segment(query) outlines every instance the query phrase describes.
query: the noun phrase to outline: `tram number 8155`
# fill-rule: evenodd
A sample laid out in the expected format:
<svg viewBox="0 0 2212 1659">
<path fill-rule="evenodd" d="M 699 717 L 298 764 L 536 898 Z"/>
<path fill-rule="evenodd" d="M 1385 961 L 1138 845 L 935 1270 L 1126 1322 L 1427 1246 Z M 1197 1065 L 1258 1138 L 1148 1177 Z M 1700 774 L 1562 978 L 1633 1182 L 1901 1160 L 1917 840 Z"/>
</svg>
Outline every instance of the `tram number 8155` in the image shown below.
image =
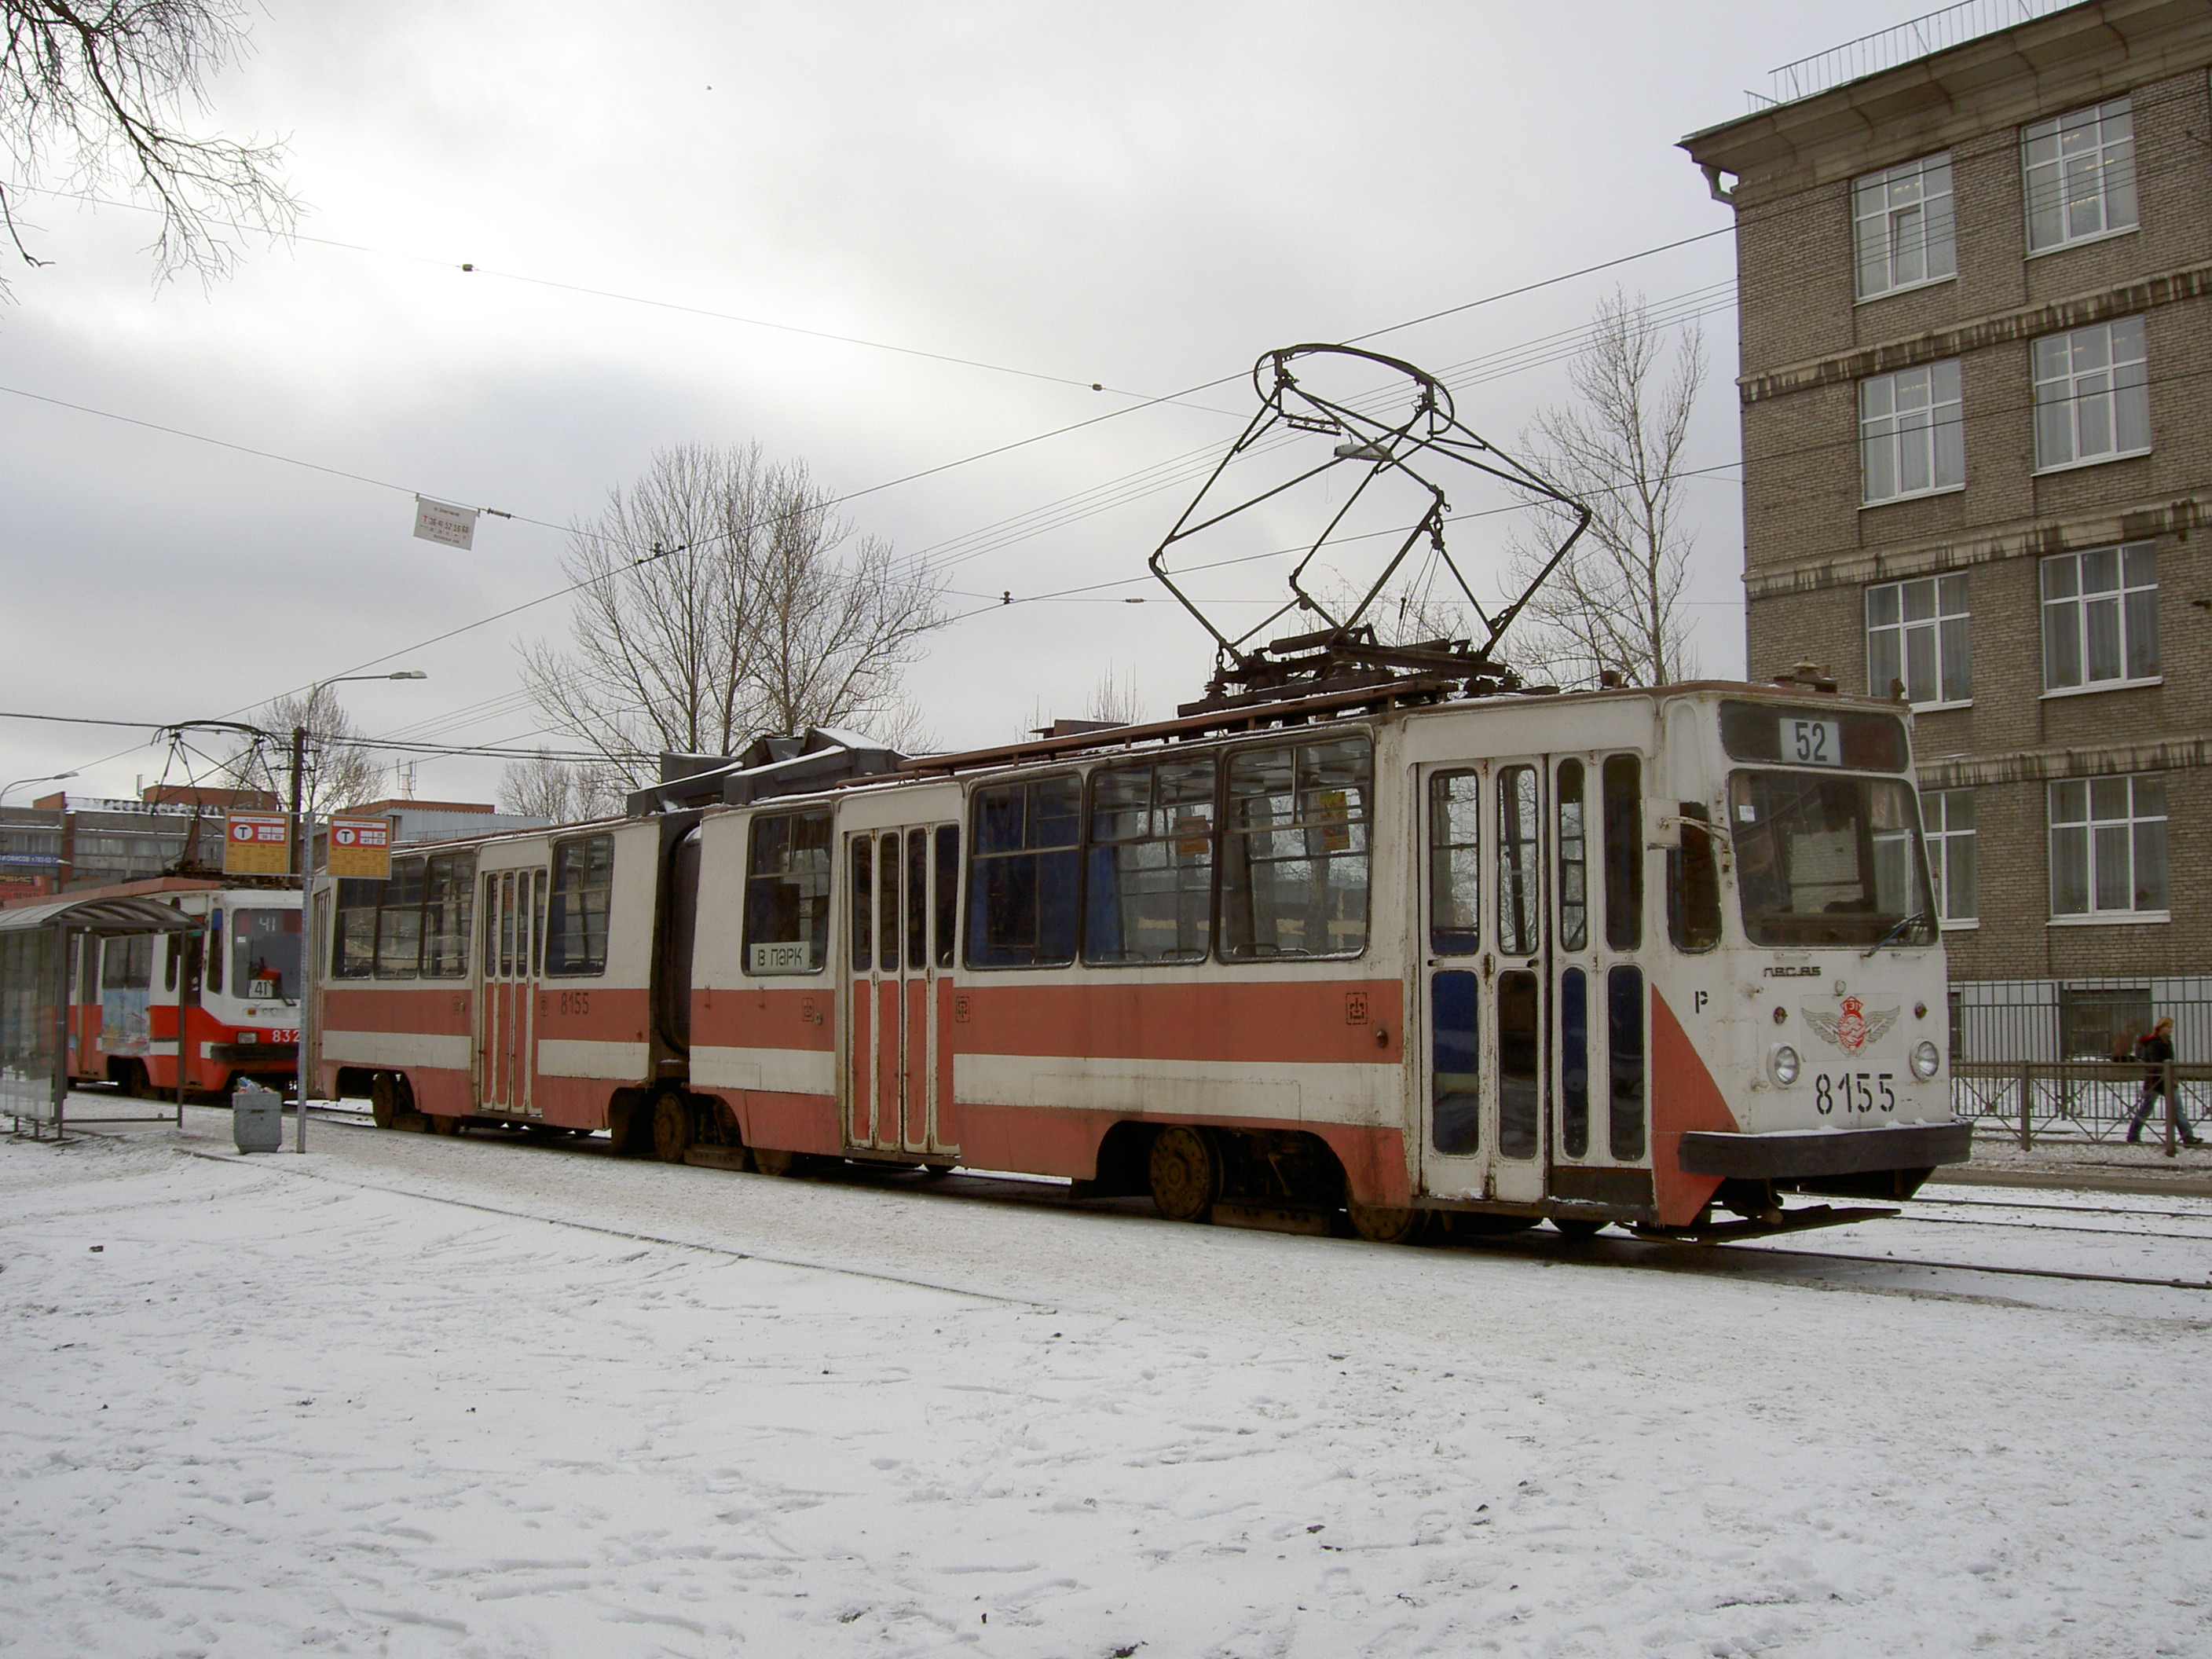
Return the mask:
<svg viewBox="0 0 2212 1659">
<path fill-rule="evenodd" d="M 1893 1073 L 1817 1073 L 1814 1079 L 1815 1108 L 1823 1116 L 1841 1110 L 1857 1113 L 1894 1112 L 1897 1102 L 1893 1085 Z"/>
</svg>

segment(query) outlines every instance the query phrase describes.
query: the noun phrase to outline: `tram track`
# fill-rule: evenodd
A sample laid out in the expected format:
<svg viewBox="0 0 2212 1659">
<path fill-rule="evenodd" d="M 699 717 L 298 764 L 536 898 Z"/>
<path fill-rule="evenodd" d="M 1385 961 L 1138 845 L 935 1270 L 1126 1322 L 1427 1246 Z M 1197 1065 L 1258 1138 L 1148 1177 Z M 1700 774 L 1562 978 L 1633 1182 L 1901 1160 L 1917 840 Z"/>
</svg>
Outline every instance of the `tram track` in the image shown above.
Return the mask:
<svg viewBox="0 0 2212 1659">
<path fill-rule="evenodd" d="M 1748 1240 L 1695 1247 L 1698 1256 L 1709 1261 L 1765 1260 L 1814 1265 L 1832 1263 L 1906 1272 L 1921 1271 L 2198 1293 L 2212 1292 L 2212 1279 L 2191 1279 L 1785 1248 Z M 1601 1237 L 1585 1241 L 1555 1240 L 1547 1233 L 1467 1243 L 1456 1248 L 1498 1253 L 1503 1249 L 1531 1259 L 1626 1267 L 1649 1266 L 1675 1272 L 1692 1265 L 1689 1261 L 1653 1260 L 1655 1250 L 1674 1257 L 1688 1247 L 1671 1242 Z M 914 1196 L 1074 1210 L 1079 1205 L 1061 1185 L 964 1174 L 915 1188 Z M 2212 1237 L 2113 1227 L 2076 1227 L 1907 1213 L 1897 1218 L 1904 1223 L 2004 1228 L 2008 1231 L 2084 1235 L 2106 1240 L 2212 1243 Z M 2042 1203 L 2012 1205 L 1984 1200 L 1927 1200 L 1948 1206 L 2034 1210 L 2058 1214 L 2103 1214 L 2142 1218 L 2212 1220 L 2212 1214 Z M 374 1128 L 368 1112 L 318 1107 L 312 1109 L 315 1121 L 345 1127 Z M 585 1139 L 536 1142 L 509 1136 L 513 1143 L 542 1151 L 590 1152 L 594 1143 Z M 854 1185 L 879 1186 L 884 1172 L 870 1170 L 844 1177 Z"/>
</svg>

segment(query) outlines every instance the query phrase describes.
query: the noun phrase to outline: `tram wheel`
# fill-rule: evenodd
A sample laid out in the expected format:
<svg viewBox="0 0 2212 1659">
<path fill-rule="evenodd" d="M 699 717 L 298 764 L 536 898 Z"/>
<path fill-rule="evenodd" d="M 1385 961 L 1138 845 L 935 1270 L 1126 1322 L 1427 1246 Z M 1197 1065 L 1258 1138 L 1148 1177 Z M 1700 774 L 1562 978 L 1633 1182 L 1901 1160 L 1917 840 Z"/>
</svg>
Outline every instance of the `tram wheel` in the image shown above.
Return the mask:
<svg viewBox="0 0 2212 1659">
<path fill-rule="evenodd" d="M 801 1155 L 791 1151 L 781 1149 L 753 1148 L 752 1156 L 755 1169 L 760 1173 L 778 1176 L 790 1176 L 799 1172 L 801 1166 Z"/>
<path fill-rule="evenodd" d="M 379 1129 L 391 1129 L 397 1127 L 404 1109 L 400 1094 L 401 1085 L 391 1074 L 380 1073 L 373 1079 L 370 1092 L 373 1121 Z"/>
<path fill-rule="evenodd" d="M 1370 1243 L 1390 1244 L 1416 1244 L 1427 1237 L 1433 1224 L 1433 1212 L 1419 1208 L 1368 1205 L 1353 1200 L 1346 1205 L 1352 1225 L 1357 1236 Z"/>
<path fill-rule="evenodd" d="M 1550 1225 L 1567 1240 L 1581 1242 L 1595 1237 L 1609 1224 L 1607 1221 L 1587 1218 L 1571 1218 L 1554 1217 L 1551 1218 Z"/>
<path fill-rule="evenodd" d="M 431 1114 L 427 1118 L 429 1133 L 440 1136 L 456 1137 L 461 1133 L 462 1121 L 459 1116 Z"/>
<path fill-rule="evenodd" d="M 624 1091 L 610 1102 L 607 1115 L 607 1130 L 617 1156 L 629 1156 L 642 1149 L 641 1143 L 649 1139 L 651 1133 L 650 1115 L 631 1093 Z"/>
<path fill-rule="evenodd" d="M 1203 1222 L 1209 1218 L 1211 1208 L 1222 1190 L 1222 1161 L 1210 1136 L 1203 1129 L 1188 1126 L 1173 1126 L 1162 1130 L 1154 1137 L 1148 1161 L 1149 1186 L 1154 1203 L 1163 1217 L 1176 1221 Z"/>
<path fill-rule="evenodd" d="M 653 1108 L 651 1131 L 653 1150 L 659 1159 L 665 1163 L 681 1164 L 692 1139 L 690 1115 L 687 1103 L 680 1094 L 670 1092 L 659 1095 Z"/>
</svg>

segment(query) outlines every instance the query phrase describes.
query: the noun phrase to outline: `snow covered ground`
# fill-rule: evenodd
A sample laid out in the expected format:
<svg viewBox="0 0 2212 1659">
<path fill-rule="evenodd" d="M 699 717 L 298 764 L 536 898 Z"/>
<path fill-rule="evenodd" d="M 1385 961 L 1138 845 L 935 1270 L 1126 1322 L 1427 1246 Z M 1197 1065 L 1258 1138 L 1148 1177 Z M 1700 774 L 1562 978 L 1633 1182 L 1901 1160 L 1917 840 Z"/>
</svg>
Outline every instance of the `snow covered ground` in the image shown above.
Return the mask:
<svg viewBox="0 0 2212 1659">
<path fill-rule="evenodd" d="M 2212 1652 L 2206 1390 L 2212 1293 L 1937 1272 L 1915 1261 L 2029 1263 L 2206 1279 L 2212 1204 L 2147 1200 L 2171 1238 L 2148 1245 L 2030 1228 L 2037 1212 L 1956 1210 L 1788 1241 L 1793 1255 L 1618 1244 L 1397 1250 L 866 1184 L 781 1181 L 520 1146 L 315 1125 L 315 1152 L 235 1159 L 214 1116 L 55 1149 L 0 1141 L 0 1647 L 21 1655 L 708 1655 L 1273 1656 L 2195 1655 Z M 1821 1262 L 1821 1250 L 1897 1260 L 1897 1267 Z"/>
</svg>

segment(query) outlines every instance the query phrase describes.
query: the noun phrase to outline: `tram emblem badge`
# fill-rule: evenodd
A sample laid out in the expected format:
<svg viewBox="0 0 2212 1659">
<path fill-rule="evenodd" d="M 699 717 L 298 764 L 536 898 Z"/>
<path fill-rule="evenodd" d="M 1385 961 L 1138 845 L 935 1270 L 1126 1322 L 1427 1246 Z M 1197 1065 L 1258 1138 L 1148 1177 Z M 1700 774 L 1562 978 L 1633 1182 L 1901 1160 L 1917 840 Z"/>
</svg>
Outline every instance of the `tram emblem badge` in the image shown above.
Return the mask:
<svg viewBox="0 0 2212 1659">
<path fill-rule="evenodd" d="M 1807 1009 L 1805 1016 L 1809 1025 L 1823 1039 L 1848 1055 L 1856 1056 L 1865 1044 L 1878 1043 L 1897 1021 L 1901 1009 L 1893 1007 L 1867 1012 L 1859 996 L 1849 995 L 1843 998 L 1839 1012 L 1833 1016 Z"/>
</svg>

